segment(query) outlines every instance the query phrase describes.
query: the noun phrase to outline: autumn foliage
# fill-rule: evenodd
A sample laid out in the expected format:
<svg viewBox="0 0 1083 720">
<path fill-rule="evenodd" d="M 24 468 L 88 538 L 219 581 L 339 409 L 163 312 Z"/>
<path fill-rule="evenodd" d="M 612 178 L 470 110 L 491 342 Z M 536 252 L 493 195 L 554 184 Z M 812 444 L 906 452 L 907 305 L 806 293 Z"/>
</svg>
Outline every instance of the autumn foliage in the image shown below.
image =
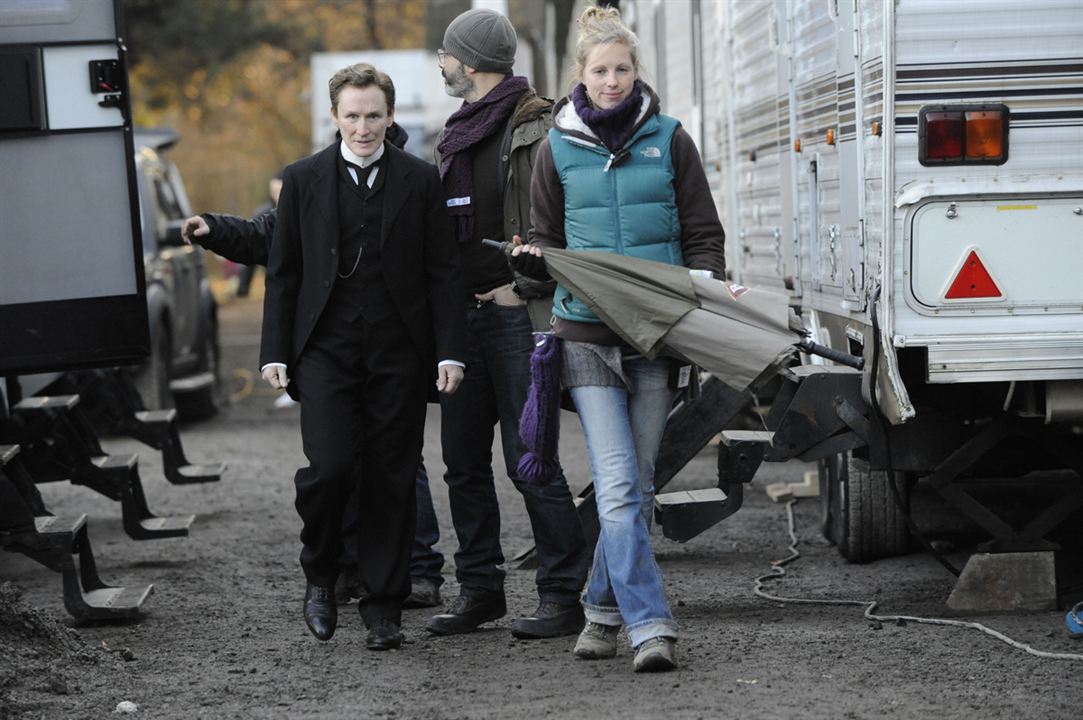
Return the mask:
<svg viewBox="0 0 1083 720">
<path fill-rule="evenodd" d="M 266 198 L 267 178 L 277 169 L 310 152 L 310 92 L 324 92 L 323 88 L 309 88 L 309 59 L 312 52 L 424 47 L 427 3 L 422 0 L 124 0 L 125 17 L 131 61 L 130 74 L 134 118 L 137 126 L 177 128 L 183 138 L 172 156 L 184 176 L 194 210 L 248 214 Z"/>
</svg>

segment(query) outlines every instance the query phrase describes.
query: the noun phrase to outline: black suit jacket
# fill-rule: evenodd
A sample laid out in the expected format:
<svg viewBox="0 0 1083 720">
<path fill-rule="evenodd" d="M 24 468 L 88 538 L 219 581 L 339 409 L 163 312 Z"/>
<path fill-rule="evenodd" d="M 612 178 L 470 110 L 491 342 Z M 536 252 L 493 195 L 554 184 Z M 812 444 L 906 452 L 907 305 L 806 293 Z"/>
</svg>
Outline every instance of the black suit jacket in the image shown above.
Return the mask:
<svg viewBox="0 0 1083 720">
<path fill-rule="evenodd" d="M 436 359 L 465 361 L 466 322 L 459 277 L 458 252 L 446 206 L 445 194 L 435 167 L 385 142 L 385 171 L 381 234 L 381 270 L 394 304 L 420 354 L 433 360 L 433 375 Z M 286 167 L 267 269 L 260 366 L 273 362 L 285 362 L 292 378 L 289 387 L 293 396 L 302 378 L 293 377 L 296 365 L 326 305 L 337 277 L 339 234 L 336 182 L 340 140 L 336 140 L 329 148 Z"/>
</svg>

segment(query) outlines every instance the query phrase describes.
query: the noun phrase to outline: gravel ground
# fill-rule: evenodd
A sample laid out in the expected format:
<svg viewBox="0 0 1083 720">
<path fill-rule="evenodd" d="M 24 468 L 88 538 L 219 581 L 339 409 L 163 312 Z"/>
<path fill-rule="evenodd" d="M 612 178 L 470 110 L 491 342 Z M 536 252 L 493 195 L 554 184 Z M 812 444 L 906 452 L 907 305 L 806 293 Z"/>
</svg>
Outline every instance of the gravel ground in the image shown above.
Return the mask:
<svg viewBox="0 0 1083 720">
<path fill-rule="evenodd" d="M 220 483 L 176 487 L 163 480 L 158 454 L 129 440 L 106 440 L 111 452 L 138 452 L 149 504 L 158 513 L 197 513 L 189 538 L 135 543 L 122 533 L 118 505 L 83 489 L 60 484 L 43 487 L 48 506 L 58 514 L 86 513 L 100 572 L 109 584 L 155 584 L 142 621 L 129 624 L 98 624 L 68 630 L 57 576 L 21 556 L 0 552 L 0 614 L 16 619 L 0 628 L 0 718 L 94 718 L 111 716 L 122 700 L 137 704 L 136 717 L 171 718 L 647 718 L 1079 718 L 1083 713 L 1083 661 L 1038 659 L 970 629 L 866 621 L 860 607 L 785 604 L 758 598 L 752 582 L 788 553 L 786 510 L 762 492 L 768 482 L 800 480 L 808 465 L 766 466 L 746 494 L 745 508 L 722 524 L 681 546 L 654 534 L 655 549 L 681 631 L 679 672 L 651 676 L 633 675 L 627 639 L 614 660 L 585 662 L 571 656 L 572 638 L 521 642 L 510 637 L 510 621 L 536 606 L 532 571 L 509 571 L 507 581 L 509 616 L 476 633 L 447 639 L 430 636 L 422 629 L 431 610 L 405 611 L 403 649 L 383 654 L 365 651 L 363 624 L 351 607 L 341 613 L 338 634 L 326 645 L 313 640 L 300 619 L 303 581 L 297 561 L 299 524 L 292 505 L 292 473 L 302 461 L 296 409 L 275 409 L 273 393 L 250 381 L 258 342 L 259 300 L 230 301 L 221 310 L 226 368 L 237 368 L 234 404 L 216 419 L 182 428 L 185 449 L 193 462 L 225 460 L 230 468 Z M 883 614 L 943 616 L 953 580 L 934 560 L 920 553 L 860 566 L 846 564 L 818 533 L 818 501 L 805 499 L 793 507 L 802 556 L 767 590 L 782 596 L 876 600 Z M 1041 650 L 1083 653 L 1083 643 L 1065 637 L 1062 610 L 995 615 L 973 618 Z M 445 490 L 440 480 L 438 412 L 429 412 L 425 454 L 443 534 L 439 547 L 447 556 L 445 598 L 457 593 L 450 558 L 455 548 Z M 502 536 L 507 557 L 530 545 L 529 528 L 519 496 L 505 478 L 498 486 L 503 515 Z M 575 416 L 564 415 L 561 455 L 575 491 L 587 483 L 585 451 Z M 710 449 L 691 462 L 671 487 L 707 487 L 715 472 Z M 1079 563 L 1079 554 L 1065 554 L 1058 562 Z"/>
</svg>

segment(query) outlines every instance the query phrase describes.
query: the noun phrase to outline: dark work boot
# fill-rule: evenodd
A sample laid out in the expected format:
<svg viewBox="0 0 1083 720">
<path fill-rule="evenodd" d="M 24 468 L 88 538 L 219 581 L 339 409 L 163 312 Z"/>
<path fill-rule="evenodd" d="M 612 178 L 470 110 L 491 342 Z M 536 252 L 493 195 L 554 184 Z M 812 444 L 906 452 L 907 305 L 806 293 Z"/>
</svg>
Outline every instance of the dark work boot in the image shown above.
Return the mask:
<svg viewBox="0 0 1083 720">
<path fill-rule="evenodd" d="M 449 635 L 472 632 L 481 624 L 506 616 L 506 602 L 504 594 L 494 594 L 484 596 L 473 596 L 461 594 L 454 600 L 445 613 L 434 615 L 426 628 L 431 632 L 438 635 Z"/>
<path fill-rule="evenodd" d="M 324 641 L 331 639 L 337 627 L 337 610 L 332 589 L 318 586 L 310 583 L 307 586 L 303 613 L 306 624 L 311 633 L 319 640 Z"/>
<path fill-rule="evenodd" d="M 584 615 L 581 605 L 577 603 L 569 606 L 561 605 L 551 602 L 542 601 L 533 615 L 517 619 L 512 623 L 511 630 L 513 637 L 524 639 L 551 638 L 577 634 L 583 629 L 585 621 Z"/>
<path fill-rule="evenodd" d="M 404 609 L 410 609 L 430 607 L 438 607 L 441 603 L 441 597 L 438 585 L 433 580 L 426 578 L 413 578 L 411 582 L 411 592 L 402 605 Z"/>
</svg>

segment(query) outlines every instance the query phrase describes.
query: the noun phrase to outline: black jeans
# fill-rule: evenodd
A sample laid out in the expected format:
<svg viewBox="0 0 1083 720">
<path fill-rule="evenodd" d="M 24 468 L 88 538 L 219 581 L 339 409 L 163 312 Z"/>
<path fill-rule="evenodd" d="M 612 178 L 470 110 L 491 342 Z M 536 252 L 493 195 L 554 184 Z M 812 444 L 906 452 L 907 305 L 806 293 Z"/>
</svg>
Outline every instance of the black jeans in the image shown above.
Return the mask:
<svg viewBox="0 0 1083 720">
<path fill-rule="evenodd" d="M 459 545 L 455 558 L 457 578 L 465 594 L 503 593 L 503 554 L 499 543 L 500 519 L 492 466 L 492 451 L 495 425 L 499 422 L 506 472 L 523 497 L 532 528 L 539 565 L 536 578 L 540 600 L 566 605 L 576 604 L 586 579 L 589 560 L 582 530 L 563 472 L 547 487 L 519 481 L 515 468 L 525 449 L 517 431 L 530 383 L 530 358 L 533 347 L 531 327 L 526 307 L 503 307 L 491 302 L 468 309 L 469 347 L 466 376 L 455 395 L 441 397 L 442 421 L 442 445 L 451 511 Z"/>
</svg>

